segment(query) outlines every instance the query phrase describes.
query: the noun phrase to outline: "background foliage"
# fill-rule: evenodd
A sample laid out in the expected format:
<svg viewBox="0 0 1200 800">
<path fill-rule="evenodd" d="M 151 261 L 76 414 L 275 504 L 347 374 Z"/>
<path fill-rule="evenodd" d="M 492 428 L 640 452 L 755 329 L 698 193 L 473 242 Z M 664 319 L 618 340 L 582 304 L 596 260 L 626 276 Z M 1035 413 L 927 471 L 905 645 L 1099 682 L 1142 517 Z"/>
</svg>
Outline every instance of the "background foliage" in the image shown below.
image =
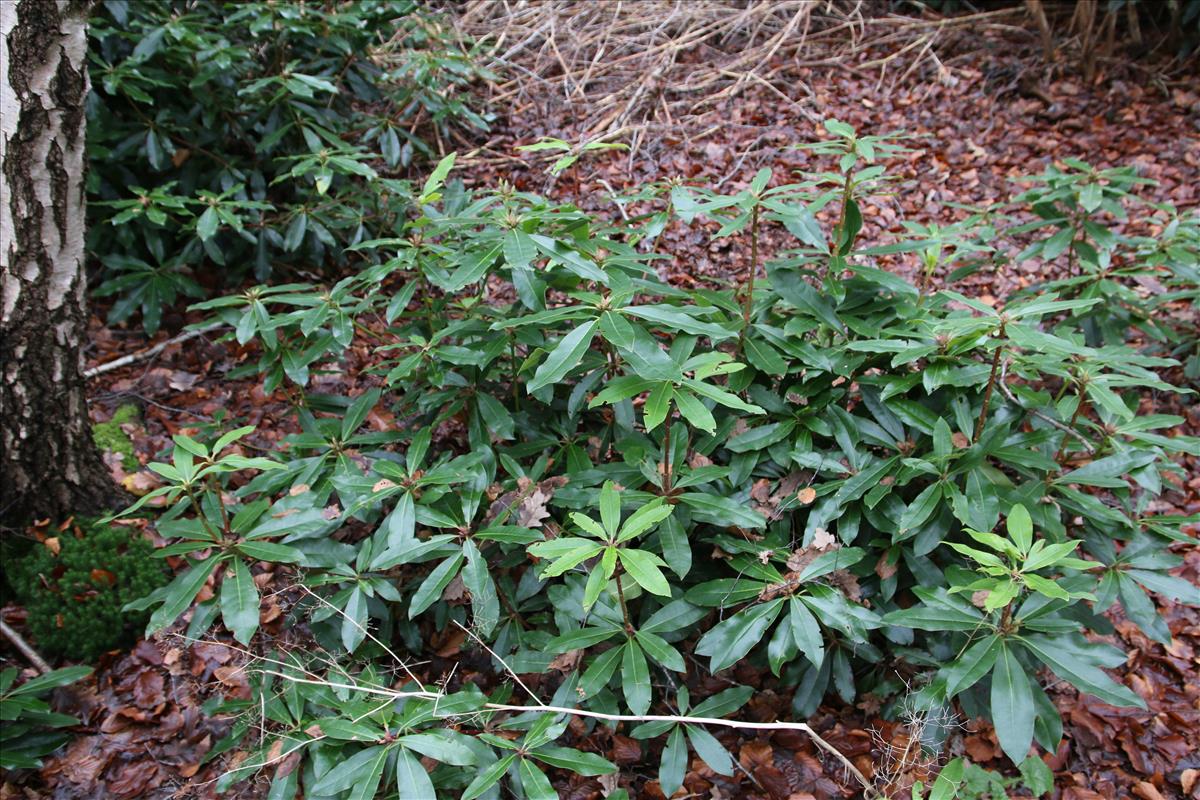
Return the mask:
<svg viewBox="0 0 1200 800">
<path fill-rule="evenodd" d="M 69 735 L 60 729 L 76 724 L 77 718 L 52 711 L 45 698 L 54 689 L 74 682 L 91 673 L 91 667 L 75 666 L 52 671 L 15 685 L 19 672 L 16 668 L 7 668 L 0 672 L 0 719 L 5 723 L 0 731 L 0 768 L 7 770 L 35 768 L 41 765 L 41 757 L 49 754 L 69 740 Z"/>
<path fill-rule="evenodd" d="M 95 294 L 118 297 L 108 319 L 118 323 L 139 311 L 148 334 L 158 329 L 163 307 L 249 275 L 263 281 L 276 272 L 318 272 L 347 265 L 343 247 L 392 231 L 405 211 L 394 177 L 435 152 L 434 138 L 445 139 L 456 125 L 486 130 L 487 120 L 468 103 L 467 85 L 481 73 L 442 21 L 415 2 L 291 3 L 196 0 L 161 2 L 104 1 L 91 21 L 89 51 L 93 89 L 88 108 L 90 250 L 100 261 L 103 279 Z"/>
<path fill-rule="evenodd" d="M 511 188 L 469 191 L 453 180 L 452 154 L 418 185 L 409 167 L 444 150 L 458 127 L 487 128 L 467 89 L 483 72 L 439 18 L 414 3 L 107 2 L 92 25 L 91 240 L 114 323 L 136 317 L 151 334 L 177 300 L 240 285 L 239 294 L 202 302 L 249 358 L 230 377 L 260 375 L 267 394 L 283 386 L 294 403 L 293 435 L 264 451 L 250 427 L 182 434 L 154 470 L 166 483 L 133 507 L 162 502 L 159 555 L 187 566 L 168 584 L 143 543 L 107 527 L 22 563 L 21 581 L 39 645 L 88 656 L 114 646 L 130 621 L 202 637 L 220 621 L 238 643 L 258 650 L 252 698 L 211 710 L 240 714 L 235 730 L 209 754 L 252 749 L 223 785 L 262 771 L 275 797 L 555 796 L 553 770 L 604 776 L 616 766 L 585 748 L 598 719 L 535 710 L 538 702 L 621 718 L 652 750 L 664 794 L 682 787 L 694 754 L 718 774 L 732 774 L 735 761 L 705 723 L 641 719 L 649 712 L 717 719 L 739 715 L 754 690 L 732 680 L 745 661 L 793 696 L 792 718 L 807 719 L 827 696 L 882 699 L 885 717 L 988 718 L 1020 779 L 952 760 L 927 796 L 994 796 L 1021 782 L 1039 796 L 1053 783 L 1037 750 L 1055 751 L 1063 726 L 1045 688 L 1051 675 L 1115 705 L 1141 706 L 1141 698 L 1105 673 L 1126 655 L 1089 635 L 1112 630 L 1105 611 L 1116 606 L 1151 639 L 1170 642 L 1150 594 L 1192 599 L 1196 588 L 1170 575 L 1183 519 L 1160 516 L 1158 499 L 1197 440 L 1164 434 L 1180 420 L 1139 406 L 1140 391 L 1181 392 L 1200 375 L 1197 331 L 1171 312 L 1197 298 L 1198 217 L 1139 201 L 1140 174 L 1069 160 L 1022 179 L 1023 191 L 952 226 L 906 224 L 894 243 L 868 247 L 860 239 L 871 197 L 897 190 L 881 162 L 911 155 L 912 141 L 825 121 L 826 141 L 805 146 L 824 170 L 789 178 L 764 171 L 739 192 L 676 181 L 643 186 L 612 219 Z M 751 271 L 727 289 L 685 290 L 659 280 L 668 225 L 697 226 L 750 252 Z M 500 678 L 494 685 L 430 684 L 405 666 L 461 626 Z M 321 649 L 284 652 L 259 635 L 263 565 L 293 577 L 287 626 L 310 633 Z M 936 285 L 1029 261 L 1067 274 L 988 305 Z M 20 733 L 72 723 L 34 697 L 58 678 L 18 686 L 4 673 L 4 718 Z M 344 366 L 351 346 L 370 352 L 376 366 L 349 395 L 322 394 L 317 377 Z M 524 149 L 555 151 L 554 175 L 619 144 L 545 139 Z M 553 698 L 529 697 L 516 674 L 558 671 Z M 35 734 L 21 767 L 64 737 Z M 885 268 L 898 255 L 919 265 L 913 283 Z M 766 234 L 792 236 L 788 249 L 766 255 Z M 937 749 L 948 730 L 931 724 L 922 743 Z M 729 686 L 714 694 L 705 678 L 720 674 Z"/>
<path fill-rule="evenodd" d="M 1022 765 L 1034 744 L 1054 752 L 1063 727 L 1041 681 L 1049 673 L 1113 705 L 1142 706 L 1142 698 L 1104 673 L 1126 655 L 1083 634 L 1111 630 L 1102 612 L 1116 603 L 1150 639 L 1170 639 L 1147 592 L 1188 599 L 1195 587 L 1166 573 L 1181 561 L 1167 550 L 1185 520 L 1155 514 L 1154 501 L 1197 440 L 1156 434 L 1179 419 L 1138 412 L 1135 389 L 1179 390 L 1159 377 L 1181 335 L 1111 267 L 1151 269 L 1194 287 L 1197 219 L 1154 207 L 1160 236 L 1134 239 L 1119 232 L 1137 175 L 1070 162 L 1027 180 L 1030 190 L 947 229 L 914 226 L 895 244 L 862 246 L 863 199 L 892 185 L 879 160 L 909 152 L 903 136 L 866 136 L 832 119 L 824 142 L 806 146 L 830 167 L 782 185 L 766 170 L 735 194 L 668 183 L 641 192 L 644 213 L 616 223 L 506 187 L 474 194 L 451 182 L 452 155 L 410 197 L 401 235 L 354 245 L 373 265 L 330 286 L 263 286 L 198 305 L 228 324 L 237 343 L 256 346 L 265 390 L 292 385 L 300 429 L 275 456 L 245 458 L 235 445 L 251 427 L 206 442 L 178 435 L 172 463 L 151 465 L 167 482 L 137 503 L 166 502 L 157 526 L 194 565 L 133 608 L 155 608 L 150 631 L 172 624 L 213 575 L 221 589 L 192 613 L 187 633 L 199 636 L 219 617 L 239 641 L 250 642 L 259 621 L 254 562 L 293 564 L 306 590 L 293 609 L 327 650 L 344 653 L 335 673 L 297 653 L 273 656 L 259 689 L 279 740 L 306 753 L 303 769 L 275 775 L 274 790 L 370 796 L 386 787 L 492 797 L 504 781 L 529 797 L 554 796 L 544 764 L 591 775 L 614 768 L 593 755 L 549 744 L 567 731 L 560 714 L 496 714 L 518 689 L 509 681 L 489 695 L 470 685 L 448 695 L 399 671 L 400 694 L 391 694 L 392 644 L 418 658 L 432 633 L 460 625 L 488 647 L 497 669 L 541 673 L 566 656 L 572 665 L 550 703 L 636 719 L 654 708 L 686 710 L 700 678 L 750 658 L 795 692 L 791 714 L 805 719 L 830 691 L 848 702 L 871 693 L 895 716 L 914 708 L 989 718 L 1009 759 Z M 713 219 L 716 236 L 741 239 L 755 268 L 731 289 L 685 291 L 657 279 L 658 234 L 669 220 Z M 1070 277 L 989 306 L 950 290 L 932 291 L 929 275 L 1005 268 L 1011 259 L 1069 260 Z M 635 735 L 664 739 L 658 781 L 677 788 L 692 749 L 717 773 L 733 768 L 728 754 L 703 726 L 648 724 Z M 305 387 L 358 340 L 384 357 L 367 388 L 351 397 L 322 395 Z M 872 264 L 896 253 L 914 253 L 924 269 L 918 286 Z M 755 272 L 766 226 L 786 230 L 796 241 Z M 711 717 L 735 713 L 747 697 L 740 689 L 695 705 Z M 365 424 L 381 403 L 399 423 L 380 431 Z M 488 732 L 495 726 L 522 731 L 523 746 Z M 270 744 L 230 779 L 269 762 Z M 241 499 L 232 508 L 218 501 L 225 486 Z M 447 765 L 426 773 L 417 756 Z"/>
</svg>

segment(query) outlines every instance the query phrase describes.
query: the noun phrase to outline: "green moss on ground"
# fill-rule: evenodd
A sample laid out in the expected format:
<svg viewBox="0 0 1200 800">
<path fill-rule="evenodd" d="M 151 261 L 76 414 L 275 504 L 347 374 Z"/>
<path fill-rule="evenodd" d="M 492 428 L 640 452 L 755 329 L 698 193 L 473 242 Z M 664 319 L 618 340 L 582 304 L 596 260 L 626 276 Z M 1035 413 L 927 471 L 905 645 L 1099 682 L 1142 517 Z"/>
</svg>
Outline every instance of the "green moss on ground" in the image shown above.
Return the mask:
<svg viewBox="0 0 1200 800">
<path fill-rule="evenodd" d="M 87 661 L 106 651 L 131 645 L 141 633 L 149 617 L 149 611 L 125 612 L 124 605 L 149 594 L 166 583 L 168 577 L 164 562 L 154 557 L 154 545 L 126 528 L 82 524 L 78 527 L 81 537 L 70 529 L 57 536 L 57 551 L 45 544 L 35 544 L 29 553 L 6 569 L 8 578 L 27 611 L 27 624 L 39 648 L 46 653 Z"/>
<path fill-rule="evenodd" d="M 124 424 L 139 421 L 139 408 L 133 404 L 125 404 L 118 407 L 111 420 L 93 425 L 93 439 L 97 447 L 103 451 L 121 455 L 123 467 L 127 470 L 137 469 L 139 463 L 135 455 L 132 441 L 121 427 Z"/>
</svg>

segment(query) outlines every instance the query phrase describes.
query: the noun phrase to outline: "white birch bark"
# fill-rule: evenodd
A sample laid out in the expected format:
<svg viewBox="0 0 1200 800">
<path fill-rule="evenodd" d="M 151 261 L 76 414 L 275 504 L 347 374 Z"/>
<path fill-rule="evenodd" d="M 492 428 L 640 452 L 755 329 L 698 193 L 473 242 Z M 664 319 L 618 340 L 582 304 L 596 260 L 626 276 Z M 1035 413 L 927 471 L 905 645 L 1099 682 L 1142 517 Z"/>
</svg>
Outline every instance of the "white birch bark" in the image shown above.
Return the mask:
<svg viewBox="0 0 1200 800">
<path fill-rule="evenodd" d="M 92 445 L 81 370 L 82 346 L 86 334 L 84 248 L 85 216 L 84 182 L 86 165 L 84 103 L 87 97 L 86 28 L 89 3 L 85 0 L 0 0 L 0 335 L 0 467 L 4 490 L 0 518 L 17 523 L 32 517 L 58 517 L 95 510 L 113 497 L 115 490 Z"/>
</svg>

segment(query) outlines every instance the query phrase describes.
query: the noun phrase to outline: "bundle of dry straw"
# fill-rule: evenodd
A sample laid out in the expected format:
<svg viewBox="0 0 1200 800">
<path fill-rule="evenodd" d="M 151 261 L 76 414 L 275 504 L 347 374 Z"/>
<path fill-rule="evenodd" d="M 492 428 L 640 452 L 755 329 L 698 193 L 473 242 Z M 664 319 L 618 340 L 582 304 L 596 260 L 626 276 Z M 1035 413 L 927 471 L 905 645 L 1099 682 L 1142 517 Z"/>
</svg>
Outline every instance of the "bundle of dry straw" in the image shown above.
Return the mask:
<svg viewBox="0 0 1200 800">
<path fill-rule="evenodd" d="M 657 126 L 693 128 L 699 118 L 755 84 L 766 89 L 794 112 L 814 120 L 820 115 L 803 101 L 810 95 L 799 76 L 803 68 L 826 67 L 863 73 L 878 68 L 881 75 L 898 56 L 909 54 L 908 63 L 935 58 L 932 45 L 945 30 L 992 21 L 991 16 L 1012 14 L 1015 8 L 937 21 L 887 13 L 880 4 L 851 0 L 490 0 L 468 0 L 455 21 L 461 32 L 486 44 L 490 68 L 508 79 L 492 86 L 492 100 L 518 112 L 532 110 L 544 115 L 565 104 L 575 113 L 580 137 L 594 140 Z M 863 61 L 867 49 L 884 42 L 890 52 L 872 61 Z"/>
<path fill-rule="evenodd" d="M 864 27 L 860 3 L 802 0 L 778 0 L 774 2 L 738 2 L 731 0 L 555 0 L 507 2 L 471 1 L 457 21 L 463 33 L 490 42 L 491 67 L 511 79 L 493 87 L 493 100 L 518 108 L 549 112 L 556 103 L 578 109 L 580 132 L 592 139 L 649 123 L 679 124 L 681 118 L 696 115 L 754 83 L 769 86 L 793 103 L 774 83 L 786 69 L 804 65 L 813 44 L 834 42 L 853 49 Z M 830 61 L 827 49 L 820 63 Z"/>
</svg>

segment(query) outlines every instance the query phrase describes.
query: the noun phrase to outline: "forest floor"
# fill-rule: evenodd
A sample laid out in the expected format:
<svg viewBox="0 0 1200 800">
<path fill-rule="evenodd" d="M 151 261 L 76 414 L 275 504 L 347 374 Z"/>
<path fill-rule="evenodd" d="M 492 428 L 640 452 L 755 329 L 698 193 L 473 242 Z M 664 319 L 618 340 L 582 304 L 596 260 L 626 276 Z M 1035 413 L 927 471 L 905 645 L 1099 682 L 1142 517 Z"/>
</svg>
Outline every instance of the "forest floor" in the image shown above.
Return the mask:
<svg viewBox="0 0 1200 800">
<path fill-rule="evenodd" d="M 896 163 L 897 191 L 864 207 L 865 235 L 878 238 L 900 230 L 900 221 L 949 223 L 959 213 L 949 203 L 971 206 L 1004 199 L 1019 190 L 1014 178 L 1039 172 L 1054 159 L 1076 157 L 1102 167 L 1132 164 L 1157 183 L 1145 196 L 1184 208 L 1200 204 L 1200 82 L 1172 86 L 1131 65 L 1102 72 L 1090 85 L 1072 74 L 1031 84 L 1024 77 L 1041 71 L 1036 56 L 999 38 L 965 54 L 945 53 L 898 80 L 848 64 L 799 71 L 793 81 L 752 86 L 676 129 L 660 127 L 633 151 L 590 155 L 556 181 L 546 179 L 545 164 L 513 150 L 546 135 L 578 141 L 579 103 L 555 98 L 505 110 L 484 147 L 459 162 L 468 185 L 493 185 L 500 180 L 613 215 L 612 193 L 674 177 L 720 184 L 725 192 L 744 187 L 759 168 L 771 167 L 781 179 L 806 166 L 806 153 L 788 147 L 818 138 L 819 120 L 833 116 L 872 134 L 905 129 L 922 151 Z M 209 796 L 232 756 L 210 757 L 231 721 L 210 716 L 201 706 L 214 697 L 249 697 L 241 652 L 222 634 L 201 644 L 163 637 L 102 658 L 96 676 L 73 690 L 70 711 L 83 717 L 83 734 L 22 787 L 4 783 L 0 797 L 117 798 Z M 1200 609 L 1157 599 L 1174 637 L 1169 648 L 1145 639 L 1117 613 L 1112 634 L 1132 655 L 1115 676 L 1147 700 L 1148 711 L 1113 708 L 1059 683 L 1049 688 L 1064 717 L 1064 742 L 1047 760 L 1057 776 L 1053 797 L 1068 800 L 1135 797 L 1147 800 L 1196 796 L 1200 773 Z M 256 380 L 230 380 L 225 373 L 255 355 L 210 334 L 90 381 L 91 417 L 105 422 L 122 402 L 141 406 L 141 422 L 128 426 L 140 463 L 151 461 L 177 432 L 216 422 L 256 425 L 261 446 L 284 437 L 290 399 L 283 390 L 266 396 Z M 720 734 L 742 768 L 732 779 L 716 775 L 696 761 L 685 783 L 696 797 L 807 800 L 855 796 L 837 766 L 795 733 Z M 880 699 L 867 694 L 851 707 L 830 697 L 810 724 L 869 775 L 884 769 L 914 733 L 908 726 L 880 718 Z M 659 247 L 674 257 L 662 267 L 664 277 L 680 285 L 719 284 L 744 273 L 749 257 L 733 239 L 710 240 L 700 228 L 669 227 Z M 600 728 L 595 748 L 621 765 L 632 796 L 661 797 L 651 779 L 657 759 L 632 738 Z M 775 720 L 791 699 L 768 672 L 746 664 L 735 668 L 737 681 L 760 689 L 744 713 L 755 721 Z M 989 303 L 1046 276 L 1017 264 L 1010 271 L 972 274 L 953 288 Z M 989 725 L 972 721 L 953 731 L 948 748 L 984 767 L 1003 770 L 1005 761 Z M 89 367 L 150 346 L 138 327 L 106 327 L 95 311 Z M 1200 461 L 1183 462 L 1188 478 L 1166 492 L 1163 513 L 1200 514 Z M 1200 435 L 1200 404 L 1147 395 L 1144 411 L 1184 416 L 1181 432 Z M 263 627 L 268 636 L 285 637 L 284 617 L 272 594 L 287 577 L 263 573 Z M 368 346 L 355 343 L 340 371 L 317 379 L 352 386 L 370 364 Z M 562 796 L 581 800 L 603 797 L 607 788 L 599 779 L 559 777 Z M 125 471 L 117 459 L 113 477 L 139 493 L 154 485 L 147 470 Z M 1200 547 L 1178 546 L 1186 561 L 1178 574 L 1200 587 Z M 447 636 L 429 668 L 432 675 L 458 656 L 462 641 Z M 160 342 L 199 316 L 178 314 Z M 19 626 L 22 611 L 10 607 L 5 620 Z M 888 267 L 904 274 L 910 266 L 899 260 Z M 370 421 L 382 429 L 390 423 L 383 415 Z"/>
</svg>

